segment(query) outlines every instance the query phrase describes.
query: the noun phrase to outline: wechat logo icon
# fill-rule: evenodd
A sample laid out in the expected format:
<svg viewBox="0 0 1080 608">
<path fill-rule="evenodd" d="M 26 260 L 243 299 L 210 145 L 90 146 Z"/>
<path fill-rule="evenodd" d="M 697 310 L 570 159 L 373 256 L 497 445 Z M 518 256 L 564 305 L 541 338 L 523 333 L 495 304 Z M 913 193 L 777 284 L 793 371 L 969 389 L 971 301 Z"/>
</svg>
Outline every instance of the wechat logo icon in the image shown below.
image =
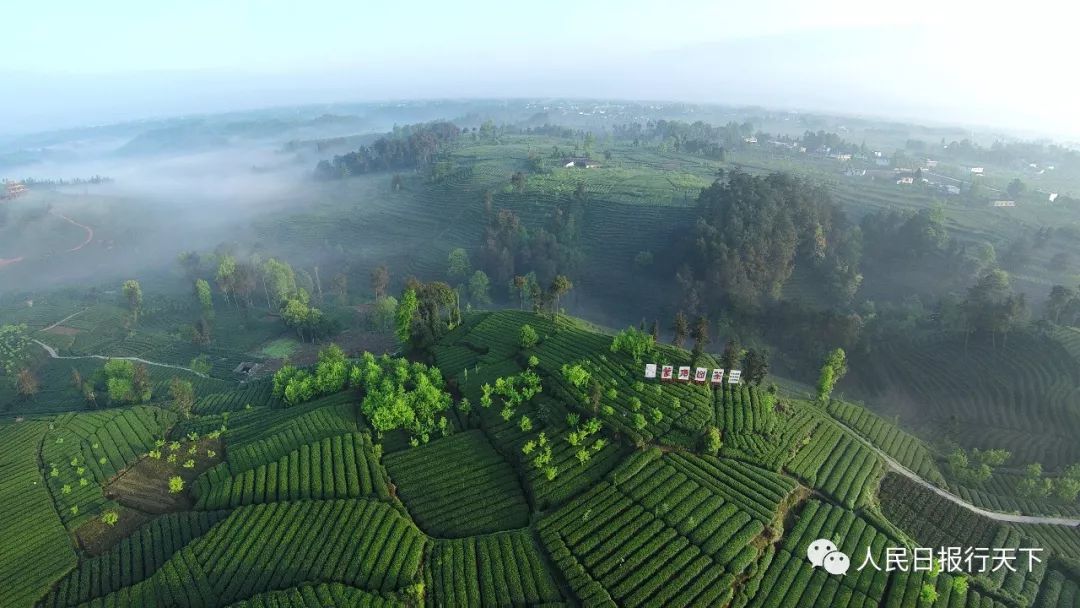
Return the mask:
<svg viewBox="0 0 1080 608">
<path fill-rule="evenodd" d="M 844 553 L 839 551 L 834 543 L 827 539 L 818 539 L 809 545 L 807 549 L 807 558 L 814 567 L 823 567 L 829 574 L 836 575 L 843 575 L 847 573 L 850 567 L 850 557 Z"/>
</svg>

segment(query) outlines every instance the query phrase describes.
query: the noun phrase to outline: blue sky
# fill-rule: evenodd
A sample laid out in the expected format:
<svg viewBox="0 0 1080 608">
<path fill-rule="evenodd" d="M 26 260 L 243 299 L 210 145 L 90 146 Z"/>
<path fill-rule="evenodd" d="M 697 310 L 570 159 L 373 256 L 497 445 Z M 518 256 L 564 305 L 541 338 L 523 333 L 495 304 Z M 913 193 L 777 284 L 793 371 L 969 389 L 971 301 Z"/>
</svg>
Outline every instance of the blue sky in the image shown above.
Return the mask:
<svg viewBox="0 0 1080 608">
<path fill-rule="evenodd" d="M 1078 11 L 1065 3 L 1034 0 L 1000 9 L 976 0 L 912 0 L 899 4 L 849 0 L 720 2 L 706 0 L 494 2 L 220 1 L 174 1 L 14 2 L 4 6 L 5 34 L 0 39 L 0 74 L 16 94 L 0 95 L 0 132 L 172 114 L 298 103 L 412 97 L 593 96 L 747 103 L 941 120 L 955 120 L 1080 135 L 1080 116 L 1073 109 L 1079 89 L 1071 44 Z"/>
</svg>

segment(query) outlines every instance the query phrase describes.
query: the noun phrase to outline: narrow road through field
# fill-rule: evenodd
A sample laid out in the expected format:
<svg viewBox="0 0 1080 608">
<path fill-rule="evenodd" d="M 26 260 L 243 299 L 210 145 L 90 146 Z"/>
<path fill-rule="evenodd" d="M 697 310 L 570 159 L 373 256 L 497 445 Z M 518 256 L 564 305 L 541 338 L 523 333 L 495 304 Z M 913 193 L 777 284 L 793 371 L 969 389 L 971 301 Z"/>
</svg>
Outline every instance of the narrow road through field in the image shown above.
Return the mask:
<svg viewBox="0 0 1080 608">
<path fill-rule="evenodd" d="M 46 332 L 56 327 L 81 314 L 88 309 L 83 309 L 72 314 L 64 318 L 59 321 L 40 330 L 40 332 Z"/>
<path fill-rule="evenodd" d="M 1043 524 L 1080 527 L 1080 519 L 1059 517 L 1015 514 L 1005 513 L 984 509 L 974 505 L 955 495 L 925 480 L 871 443 L 849 426 L 826 413 L 830 420 L 849 432 L 856 438 L 880 456 L 891 470 L 904 476 L 932 491 L 941 497 L 980 515 L 996 521 L 1023 524 Z"/>
<path fill-rule="evenodd" d="M 123 356 L 86 355 L 78 356 L 63 356 L 58 354 L 54 348 L 34 338 L 33 341 L 46 351 L 49 356 L 54 359 L 65 360 L 90 359 L 108 360 L 113 359 L 118 359 L 131 361 L 153 366 L 175 369 L 185 371 L 196 375 L 203 378 L 209 378 L 209 376 L 186 367 L 164 363 L 151 361 L 137 357 Z"/>
</svg>

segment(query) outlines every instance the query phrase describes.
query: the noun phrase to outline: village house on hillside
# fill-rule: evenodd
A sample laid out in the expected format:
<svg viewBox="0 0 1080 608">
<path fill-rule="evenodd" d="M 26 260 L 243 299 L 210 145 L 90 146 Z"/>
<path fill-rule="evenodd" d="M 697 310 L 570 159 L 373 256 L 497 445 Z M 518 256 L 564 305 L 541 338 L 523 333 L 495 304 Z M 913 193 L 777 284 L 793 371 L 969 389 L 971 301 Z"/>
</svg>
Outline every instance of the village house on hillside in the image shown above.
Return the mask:
<svg viewBox="0 0 1080 608">
<path fill-rule="evenodd" d="M 597 168 L 601 166 L 599 162 L 585 157 L 573 157 L 571 158 L 563 158 L 563 164 L 564 168 L 570 168 L 574 167 L 581 168 Z"/>
<path fill-rule="evenodd" d="M 16 181 L 9 181 L 5 180 L 3 183 L 3 187 L 0 191 L 0 200 L 13 199 L 26 193 L 28 190 L 23 183 Z"/>
</svg>

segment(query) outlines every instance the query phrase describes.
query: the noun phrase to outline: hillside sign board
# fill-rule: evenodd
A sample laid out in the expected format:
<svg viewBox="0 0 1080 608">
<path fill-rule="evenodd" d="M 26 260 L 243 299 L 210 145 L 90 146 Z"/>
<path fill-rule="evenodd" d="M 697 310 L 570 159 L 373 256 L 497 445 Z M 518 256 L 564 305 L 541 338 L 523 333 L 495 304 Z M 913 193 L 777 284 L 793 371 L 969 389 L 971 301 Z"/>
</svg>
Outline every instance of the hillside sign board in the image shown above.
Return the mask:
<svg viewBox="0 0 1080 608">
<path fill-rule="evenodd" d="M 645 365 L 644 378 L 649 379 L 656 379 L 659 373 L 659 380 L 668 381 L 676 380 L 682 382 L 693 382 L 702 384 L 723 385 L 726 370 L 728 384 L 739 384 L 741 379 L 741 370 L 734 369 L 728 370 L 720 368 L 711 369 L 703 367 L 692 368 L 688 366 L 661 365 L 650 363 Z"/>
</svg>

